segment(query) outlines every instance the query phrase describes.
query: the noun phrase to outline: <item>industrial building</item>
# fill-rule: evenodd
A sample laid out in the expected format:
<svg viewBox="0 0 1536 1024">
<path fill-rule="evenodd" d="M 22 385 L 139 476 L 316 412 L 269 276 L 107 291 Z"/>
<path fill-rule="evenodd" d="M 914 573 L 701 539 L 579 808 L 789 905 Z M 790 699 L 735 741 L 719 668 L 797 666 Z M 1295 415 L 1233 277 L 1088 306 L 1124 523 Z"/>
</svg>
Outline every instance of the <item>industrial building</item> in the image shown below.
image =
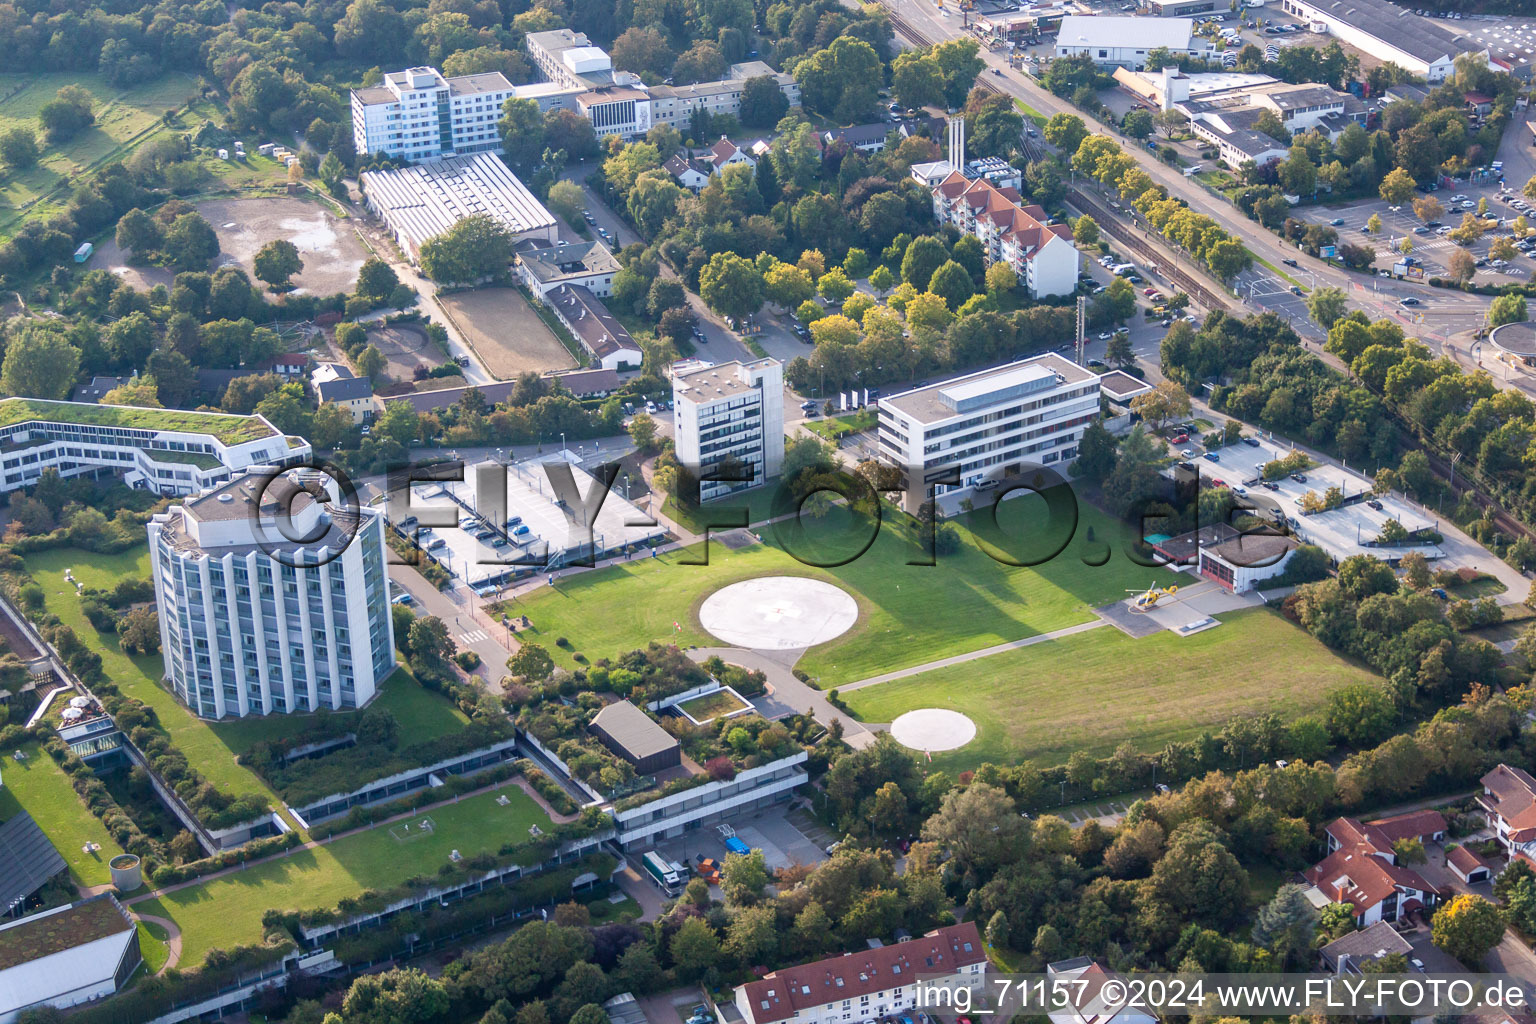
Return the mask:
<svg viewBox="0 0 1536 1024">
<path fill-rule="evenodd" d="M 1147 54 L 1153 49 L 1168 49 L 1174 56 L 1206 61 L 1214 59 L 1216 53 L 1213 41 L 1195 35 L 1193 20 L 1186 18 L 1151 19 L 1127 16 L 1101 16 L 1067 15 L 1062 21 L 1055 48 L 1056 57 L 1071 57 L 1086 54 L 1100 67 L 1109 68 L 1119 66 L 1140 69 L 1145 66 Z"/>
<path fill-rule="evenodd" d="M 680 463 L 699 475 L 699 500 L 708 501 L 759 485 L 781 473 L 784 456 L 783 410 L 783 366 L 777 361 L 767 357 L 748 363 L 737 361 L 714 364 L 696 361 L 673 366 L 673 385 L 676 455 Z M 748 479 L 731 481 L 707 479 L 732 462 L 747 471 Z"/>
<path fill-rule="evenodd" d="M 385 75 L 380 84 L 351 91 L 350 100 L 355 147 L 358 154 L 382 153 L 415 161 L 445 156 L 502 151 L 497 126 L 505 100 L 512 96 L 514 87 L 499 71 L 446 79 L 433 67 L 418 67 Z"/>
<path fill-rule="evenodd" d="M 269 477 L 250 473 L 155 516 L 148 525 L 165 676 L 173 692 L 196 714 L 209 719 L 357 708 L 367 704 L 394 666 L 394 640 L 384 550 L 383 513 L 375 508 L 343 504 L 335 481 L 318 473 L 294 471 Z"/>
<path fill-rule="evenodd" d="M 537 101 L 542 111 L 573 110 L 590 120 L 598 136 L 615 135 L 627 138 L 643 135 L 656 125 L 666 125 L 683 130 L 695 109 L 713 115 L 738 115 L 744 85 L 752 78 L 767 76 L 776 82 L 793 107 L 800 104 L 799 88 L 792 76 L 777 72 L 759 59 L 731 65 L 723 80 L 685 85 L 646 85 L 637 75 L 613 68 L 610 56 L 583 33 L 567 29 L 529 33 L 525 40 L 526 51 L 546 81 L 514 87 L 513 96 Z"/>
<path fill-rule="evenodd" d="M 28 1009 L 48 1007 L 63 1009 L 115 994 L 125 985 L 142 961 L 136 922 L 111 893 L 106 893 L 0 925 L 0 1024 L 12 1024 Z"/>
<path fill-rule="evenodd" d="M 423 243 L 449 230 L 456 222 L 473 215 L 488 215 L 506 228 L 515 240 L 538 237 L 552 244 L 559 238 L 556 218 L 496 155 L 481 153 L 470 156 L 444 157 L 396 169 L 365 172 L 359 176 L 369 209 L 385 222 L 408 257 L 416 262 Z"/>
<path fill-rule="evenodd" d="M 1099 416 L 1100 377 L 1059 354 L 1048 353 L 885 397 L 878 401 L 878 457 L 907 474 L 907 511 L 915 512 L 932 486 L 934 495 L 966 495 L 982 485 L 1026 470 L 1030 466 L 1052 466 L 1063 472 L 1075 458 L 1083 430 Z M 957 484 L 939 483 L 948 476 L 959 480 Z"/>
<path fill-rule="evenodd" d="M 127 485 L 170 496 L 192 493 L 229 479 L 232 473 L 257 465 L 286 465 L 308 460 L 313 450 L 304 438 L 286 436 L 260 414 L 240 415 L 11 397 L 0 400 L 0 494 L 35 485 L 45 469 L 55 469 L 63 479 L 120 476 Z"/>
<path fill-rule="evenodd" d="M 1280 0 L 1280 6 L 1288 14 L 1325 29 L 1327 33 L 1379 60 L 1391 62 L 1433 84 L 1444 80 L 1454 69 L 1455 58 L 1464 53 L 1478 54 L 1485 62 L 1489 56 L 1486 46 L 1474 40 L 1457 35 L 1408 9 L 1385 0 Z"/>
</svg>

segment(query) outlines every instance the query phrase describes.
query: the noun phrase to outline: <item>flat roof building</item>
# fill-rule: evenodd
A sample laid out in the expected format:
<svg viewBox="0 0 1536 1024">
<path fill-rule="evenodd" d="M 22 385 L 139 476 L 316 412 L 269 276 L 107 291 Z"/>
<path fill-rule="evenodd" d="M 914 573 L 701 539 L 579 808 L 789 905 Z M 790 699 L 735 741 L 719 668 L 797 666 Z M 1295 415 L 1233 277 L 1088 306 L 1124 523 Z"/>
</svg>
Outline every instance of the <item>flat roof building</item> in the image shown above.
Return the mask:
<svg viewBox="0 0 1536 1024">
<path fill-rule="evenodd" d="M 199 716 L 210 719 L 363 707 L 395 666 L 393 623 L 389 608 L 382 510 L 343 503 L 335 482 L 319 473 L 295 471 L 271 476 L 248 474 L 154 516 L 147 526 L 166 679 L 175 695 Z"/>
<path fill-rule="evenodd" d="M 1147 54 L 1153 49 L 1166 48 L 1176 56 L 1186 56 L 1199 60 L 1211 60 L 1215 55 L 1214 42 L 1194 34 L 1194 22 L 1187 18 L 1152 19 L 1127 16 L 1099 16 L 1069 15 L 1063 18 L 1055 48 L 1056 57 L 1068 57 L 1086 54 L 1100 67 L 1124 66 L 1136 70 L 1145 66 Z"/>
<path fill-rule="evenodd" d="M 26 1009 L 46 1007 L 67 1008 L 112 995 L 124 986 L 142 961 L 135 921 L 111 893 L 103 894 L 0 925 L 0 1024 L 12 1024 Z"/>
<path fill-rule="evenodd" d="M 15 397 L 0 399 L 0 494 L 36 484 L 44 470 L 53 468 L 65 479 L 121 476 L 126 485 L 168 495 L 190 494 L 229 479 L 232 473 L 257 465 L 287 465 L 307 460 L 313 452 L 305 438 L 284 435 L 263 416 L 81 403 Z"/>
<path fill-rule="evenodd" d="M 601 708 L 591 721 L 589 727 L 613 753 L 631 764 L 639 775 L 653 774 L 681 764 L 680 742 L 628 700 L 621 700 Z"/>
<path fill-rule="evenodd" d="M 57 875 L 67 870 L 67 864 L 27 811 L 17 812 L 0 824 L 0 917 L 24 911 L 28 899 Z"/>
<path fill-rule="evenodd" d="M 878 457 L 907 474 L 907 510 L 915 512 L 932 487 L 934 495 L 968 494 L 985 481 L 1011 476 L 1033 466 L 1054 466 L 1063 471 L 1075 458 L 1082 433 L 1099 415 L 1100 377 L 1059 354 L 1047 353 L 879 399 Z M 940 483 L 948 477 L 957 483 Z"/>
<path fill-rule="evenodd" d="M 355 148 L 358 154 L 383 153 L 415 161 L 449 155 L 502 151 L 497 125 L 506 99 L 513 95 L 514 86 L 499 71 L 445 78 L 433 67 L 417 67 L 385 75 L 379 85 L 350 91 L 350 100 Z"/>
<path fill-rule="evenodd" d="M 480 152 L 472 156 L 446 157 L 391 170 L 363 172 L 361 181 L 369 209 L 385 221 L 410 259 L 419 260 L 421 246 L 469 216 L 483 214 L 491 217 L 507 229 L 514 239 L 539 238 L 553 244 L 559 236 L 555 217 L 496 155 Z"/>
<path fill-rule="evenodd" d="M 768 358 L 747 363 L 732 361 L 719 364 L 692 363 L 673 370 L 675 452 L 680 463 L 698 476 L 700 501 L 708 501 L 759 485 L 781 473 L 784 456 L 783 409 L 783 366 L 778 361 Z M 749 479 L 734 481 L 707 479 L 733 463 L 747 471 Z"/>
<path fill-rule="evenodd" d="M 1389 61 L 1433 83 L 1442 81 L 1453 71 L 1455 58 L 1464 53 L 1480 54 L 1485 61 L 1488 55 L 1487 47 L 1476 41 L 1456 34 L 1408 9 L 1385 0 L 1281 0 L 1281 8 L 1292 16 L 1325 26 L 1329 34 L 1382 61 Z"/>
</svg>

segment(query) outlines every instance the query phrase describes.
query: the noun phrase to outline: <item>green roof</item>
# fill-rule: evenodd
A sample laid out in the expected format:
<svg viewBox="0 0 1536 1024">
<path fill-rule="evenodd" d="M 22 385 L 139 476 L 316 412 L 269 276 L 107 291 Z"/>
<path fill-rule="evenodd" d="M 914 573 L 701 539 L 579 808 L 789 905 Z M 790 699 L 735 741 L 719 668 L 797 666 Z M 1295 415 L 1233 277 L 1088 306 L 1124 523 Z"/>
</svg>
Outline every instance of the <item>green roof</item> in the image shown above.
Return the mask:
<svg viewBox="0 0 1536 1024">
<path fill-rule="evenodd" d="M 0 971 L 95 941 L 121 932 L 133 930 L 134 925 L 127 921 L 111 899 L 103 895 L 51 913 L 28 917 L 0 930 Z"/>
<path fill-rule="evenodd" d="M 212 455 L 195 452 L 173 451 L 161 449 L 146 449 L 145 454 L 156 462 L 170 464 L 188 464 L 201 469 L 209 470 L 218 468 L 223 465 L 220 459 Z"/>
<path fill-rule="evenodd" d="M 210 434 L 226 445 L 234 445 L 276 435 L 276 430 L 259 417 L 228 414 L 43 400 L 23 397 L 0 399 L 0 427 L 9 427 L 31 420 L 148 430 Z"/>
</svg>

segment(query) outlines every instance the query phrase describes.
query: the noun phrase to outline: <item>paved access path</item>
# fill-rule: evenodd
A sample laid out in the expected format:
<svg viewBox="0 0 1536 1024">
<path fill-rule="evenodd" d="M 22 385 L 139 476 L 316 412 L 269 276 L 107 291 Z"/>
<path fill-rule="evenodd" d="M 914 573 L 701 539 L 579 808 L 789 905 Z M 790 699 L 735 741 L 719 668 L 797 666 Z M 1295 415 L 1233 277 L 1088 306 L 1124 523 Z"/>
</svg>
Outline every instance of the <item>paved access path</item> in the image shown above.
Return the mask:
<svg viewBox="0 0 1536 1024">
<path fill-rule="evenodd" d="M 178 925 L 170 919 L 159 916 L 135 913 L 135 917 L 146 923 L 152 923 L 164 928 L 167 934 L 168 957 L 163 966 L 156 973 L 157 977 L 176 967 L 181 957 L 182 949 L 182 936 Z"/>
<path fill-rule="evenodd" d="M 689 649 L 688 656 L 698 663 L 718 655 L 723 661 L 750 670 L 761 671 L 765 674 L 770 693 L 778 701 L 798 712 L 812 715 L 821 725 L 829 727 L 834 719 L 842 724 L 844 741 L 858 750 L 874 742 L 875 733 L 831 704 L 822 692 L 798 679 L 787 664 L 766 653 L 731 647 L 714 647 Z M 791 665 L 800 652 L 773 652 L 788 657 Z"/>
<path fill-rule="evenodd" d="M 897 680 L 934 670 L 968 662 L 1011 650 L 1015 650 L 1081 633 L 1108 625 L 1107 619 L 1097 618 L 1090 621 L 1057 630 L 1020 639 L 917 665 L 852 682 L 838 687 L 839 693 L 845 693 L 866 687 Z"/>
</svg>

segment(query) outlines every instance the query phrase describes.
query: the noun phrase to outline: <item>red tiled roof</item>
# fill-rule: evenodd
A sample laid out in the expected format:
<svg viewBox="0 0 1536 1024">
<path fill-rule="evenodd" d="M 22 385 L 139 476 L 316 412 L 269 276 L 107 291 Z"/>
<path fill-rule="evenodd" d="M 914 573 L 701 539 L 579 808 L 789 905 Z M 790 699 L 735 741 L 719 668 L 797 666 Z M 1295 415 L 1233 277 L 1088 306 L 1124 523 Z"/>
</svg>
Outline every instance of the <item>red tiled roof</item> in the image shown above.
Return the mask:
<svg viewBox="0 0 1536 1024">
<path fill-rule="evenodd" d="M 968 179 L 958 172 L 952 172 L 936 189 L 951 208 L 963 202 L 976 220 L 989 222 L 1003 239 L 1010 241 L 1024 249 L 1026 258 L 1030 258 L 1054 236 L 1071 242 L 1071 229 L 1065 225 L 1046 225 L 1046 212 L 1039 205 L 1019 206 L 1018 192 L 1011 187 L 1000 189 L 984 179 Z"/>
<path fill-rule="evenodd" d="M 748 1006 L 756 1024 L 765 1024 L 789 1019 L 799 1010 L 819 1006 L 835 1000 L 854 999 L 901 985 L 905 979 L 927 974 L 949 973 L 987 960 L 981 937 L 974 922 L 962 922 L 907 941 L 779 970 L 745 985 Z"/>
<path fill-rule="evenodd" d="M 1372 827 L 1380 831 L 1390 841 L 1428 837 L 1446 831 L 1446 821 L 1438 811 L 1426 809 L 1375 820 L 1368 823 L 1368 827 Z"/>
<path fill-rule="evenodd" d="M 1488 861 L 1468 846 L 1462 845 L 1451 850 L 1448 856 L 1449 863 L 1460 870 L 1463 876 L 1479 868 L 1487 869 L 1491 875 L 1493 867 Z"/>
<path fill-rule="evenodd" d="M 1536 837 L 1536 779 L 1522 769 L 1501 764 L 1482 778 L 1481 783 L 1487 792 L 1478 800 L 1491 812 L 1502 818 L 1510 832 L 1510 838 L 1516 842 L 1526 842 Z"/>
<path fill-rule="evenodd" d="M 1359 914 L 1378 904 L 1398 890 L 1413 890 L 1432 894 L 1439 892 L 1413 870 L 1391 864 L 1368 844 L 1358 844 L 1339 849 L 1305 872 L 1306 877 L 1334 901 L 1351 904 Z"/>
</svg>

